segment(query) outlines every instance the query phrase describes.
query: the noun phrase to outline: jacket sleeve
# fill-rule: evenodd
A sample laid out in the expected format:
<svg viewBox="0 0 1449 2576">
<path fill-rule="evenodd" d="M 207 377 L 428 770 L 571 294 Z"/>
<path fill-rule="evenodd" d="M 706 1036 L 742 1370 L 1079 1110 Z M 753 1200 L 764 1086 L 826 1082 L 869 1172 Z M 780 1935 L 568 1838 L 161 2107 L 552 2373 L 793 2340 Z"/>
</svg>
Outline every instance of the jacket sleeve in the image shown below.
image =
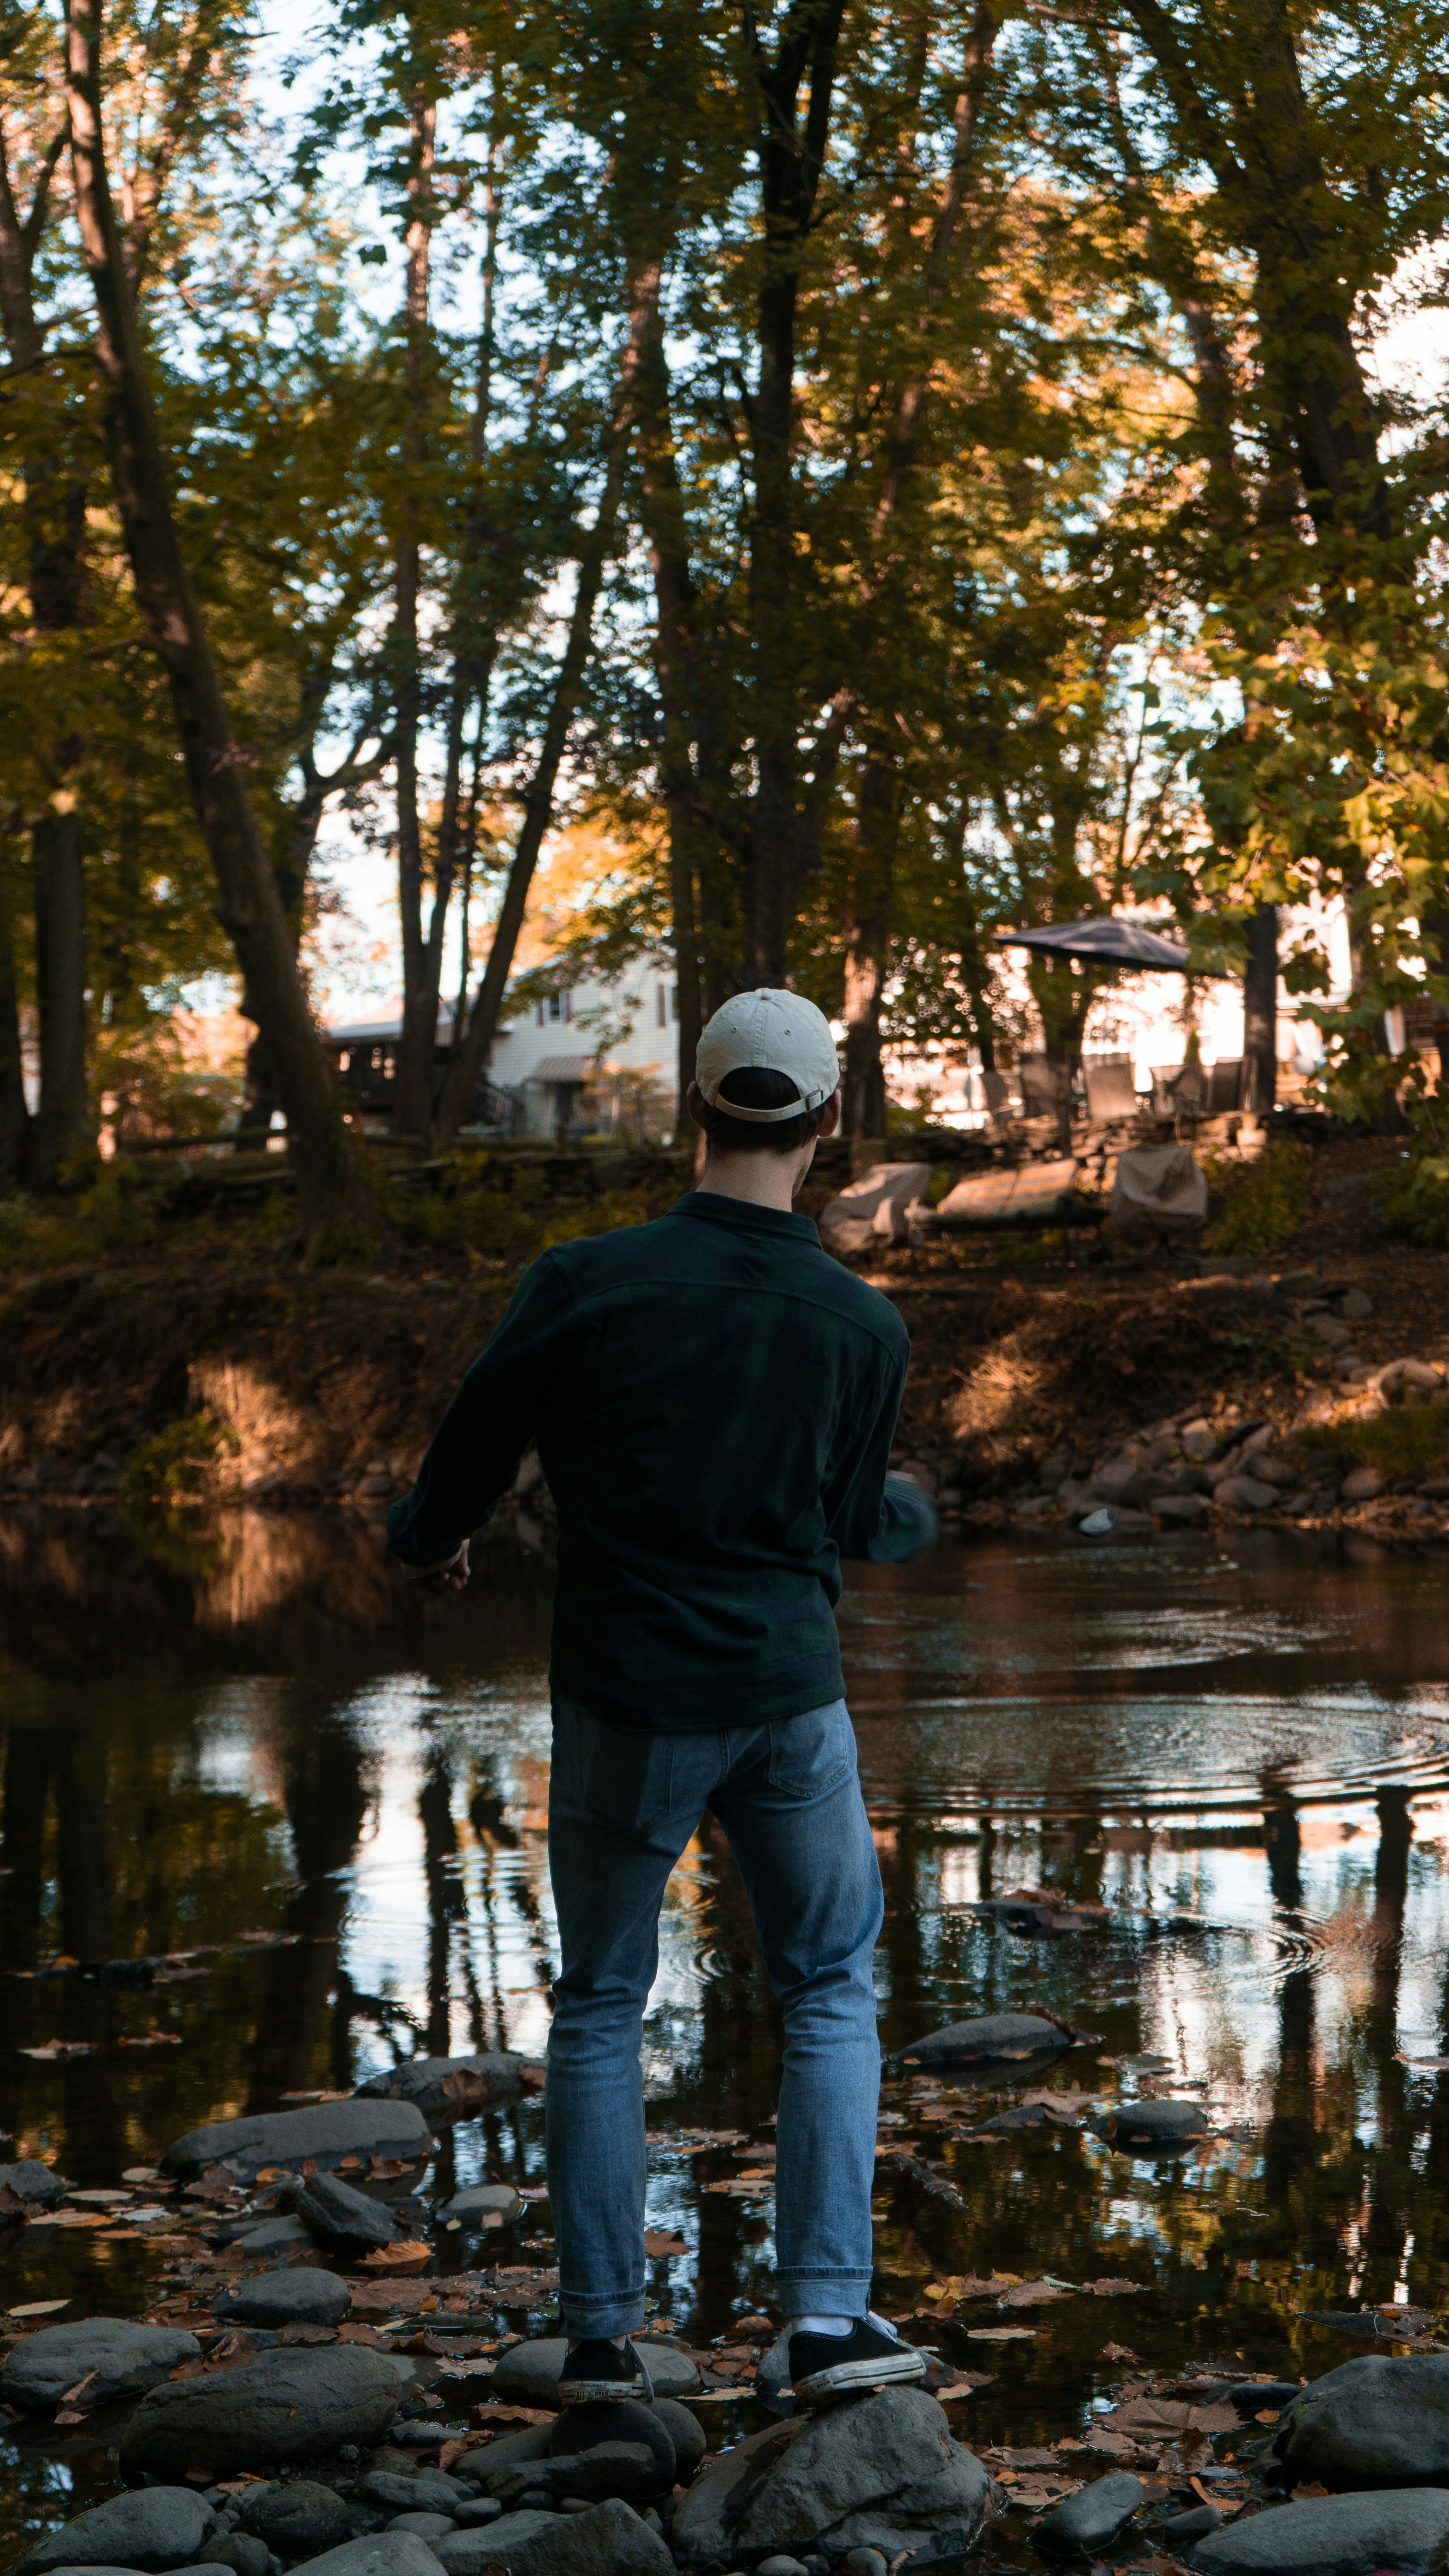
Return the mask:
<svg viewBox="0 0 1449 2576">
<path fill-rule="evenodd" d="M 407 1566 L 429 1568 L 447 1563 L 512 1486 L 522 1455 L 535 1434 L 543 1390 L 557 1391 L 561 1339 L 572 1314 L 572 1302 L 559 1265 L 546 1253 L 526 1273 L 486 1347 L 467 1372 L 422 1461 L 411 1493 L 392 1505 L 387 1524 L 389 1552 Z"/>
<path fill-rule="evenodd" d="M 847 1453 L 827 1481 L 824 1493 L 828 1530 L 843 1558 L 876 1562 L 906 1561 L 934 1543 L 940 1531 L 930 1498 L 910 1478 L 887 1471 L 903 1390 L 909 1350 L 884 1371 L 874 1409 L 863 1423 L 853 1425 Z"/>
</svg>

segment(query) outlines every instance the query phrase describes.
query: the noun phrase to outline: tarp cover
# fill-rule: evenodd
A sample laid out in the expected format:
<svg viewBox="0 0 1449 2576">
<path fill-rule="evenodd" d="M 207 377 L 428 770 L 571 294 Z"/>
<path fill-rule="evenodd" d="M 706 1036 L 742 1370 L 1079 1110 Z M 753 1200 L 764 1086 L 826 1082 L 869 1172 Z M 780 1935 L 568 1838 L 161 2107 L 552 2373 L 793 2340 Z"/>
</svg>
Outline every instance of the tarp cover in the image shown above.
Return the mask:
<svg viewBox="0 0 1449 2576">
<path fill-rule="evenodd" d="M 873 1165 L 847 1185 L 846 1189 L 827 1203 L 818 1220 L 822 1239 L 828 1248 L 839 1253 L 855 1253 L 869 1249 L 873 1241 L 907 1241 L 909 1233 L 906 1208 L 923 1197 L 930 1179 L 931 1166 L 924 1162 Z"/>
<path fill-rule="evenodd" d="M 1081 1209 L 1075 1192 L 1076 1166 L 1071 1157 L 1062 1157 L 960 1182 L 939 1205 L 936 1215 L 947 1225 L 1055 1224 Z"/>
<path fill-rule="evenodd" d="M 1164 1237 L 1188 1234 L 1202 1228 L 1208 1213 L 1208 1183 L 1189 1146 L 1166 1144 L 1131 1148 L 1120 1155 L 1111 1197 L 1110 1220 L 1114 1232 L 1127 1241 L 1146 1243 Z"/>
</svg>

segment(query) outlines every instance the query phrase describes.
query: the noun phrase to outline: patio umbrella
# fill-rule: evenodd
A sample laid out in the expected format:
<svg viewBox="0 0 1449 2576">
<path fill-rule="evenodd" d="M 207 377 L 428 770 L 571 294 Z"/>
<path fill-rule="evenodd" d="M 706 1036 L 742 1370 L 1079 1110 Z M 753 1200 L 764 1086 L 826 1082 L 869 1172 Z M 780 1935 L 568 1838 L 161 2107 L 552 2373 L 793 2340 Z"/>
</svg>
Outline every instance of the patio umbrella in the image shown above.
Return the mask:
<svg viewBox="0 0 1449 2576">
<path fill-rule="evenodd" d="M 1138 970 L 1185 973 L 1189 965 L 1189 950 L 1143 923 L 1130 918 L 1114 916 L 1016 931 L 996 931 L 997 945 L 1032 949 L 1039 952 L 1127 966 Z"/>
</svg>

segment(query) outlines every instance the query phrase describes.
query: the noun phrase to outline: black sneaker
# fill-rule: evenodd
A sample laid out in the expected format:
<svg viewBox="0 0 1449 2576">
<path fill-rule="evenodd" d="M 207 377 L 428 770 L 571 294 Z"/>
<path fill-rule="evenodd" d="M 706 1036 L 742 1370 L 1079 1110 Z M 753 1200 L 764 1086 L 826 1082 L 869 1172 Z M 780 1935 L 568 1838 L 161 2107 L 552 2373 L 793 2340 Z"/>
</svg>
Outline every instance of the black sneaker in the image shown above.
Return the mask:
<svg viewBox="0 0 1449 2576">
<path fill-rule="evenodd" d="M 790 2381 L 797 2401 L 807 2407 L 825 2405 L 840 2397 L 885 2385 L 919 2381 L 927 2370 L 927 2356 L 872 2320 L 859 2320 L 845 2338 L 801 2331 L 789 2337 Z"/>
<path fill-rule="evenodd" d="M 654 2395 L 648 2369 L 629 2341 L 621 2347 L 609 2338 L 589 2338 L 570 2344 L 557 2388 L 560 2407 L 637 2398 L 651 2401 Z"/>
</svg>

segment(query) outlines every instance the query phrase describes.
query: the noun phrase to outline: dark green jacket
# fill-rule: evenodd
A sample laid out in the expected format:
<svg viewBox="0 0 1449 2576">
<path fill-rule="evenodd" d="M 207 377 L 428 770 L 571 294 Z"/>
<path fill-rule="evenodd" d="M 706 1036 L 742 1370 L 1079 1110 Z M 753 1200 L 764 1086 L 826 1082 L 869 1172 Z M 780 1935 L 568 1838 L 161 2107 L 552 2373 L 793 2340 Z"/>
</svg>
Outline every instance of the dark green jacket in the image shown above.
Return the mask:
<svg viewBox="0 0 1449 2576">
<path fill-rule="evenodd" d="M 560 1520 L 550 1680 L 606 1721 L 670 1731 L 753 1725 L 790 1717 L 840 1696 L 843 1682 L 833 1608 L 841 1593 L 839 1559 L 908 1557 L 935 1536 L 935 1512 L 914 1485 L 885 1475 L 910 1349 L 895 1309 L 825 1253 L 812 1220 L 695 1192 L 657 1222 L 554 1248 L 531 1265 L 485 1351 L 469 1370 L 388 1530 L 393 1554 L 414 1567 L 445 1562 L 512 1485 L 522 1453 L 535 1438 Z"/>
</svg>

